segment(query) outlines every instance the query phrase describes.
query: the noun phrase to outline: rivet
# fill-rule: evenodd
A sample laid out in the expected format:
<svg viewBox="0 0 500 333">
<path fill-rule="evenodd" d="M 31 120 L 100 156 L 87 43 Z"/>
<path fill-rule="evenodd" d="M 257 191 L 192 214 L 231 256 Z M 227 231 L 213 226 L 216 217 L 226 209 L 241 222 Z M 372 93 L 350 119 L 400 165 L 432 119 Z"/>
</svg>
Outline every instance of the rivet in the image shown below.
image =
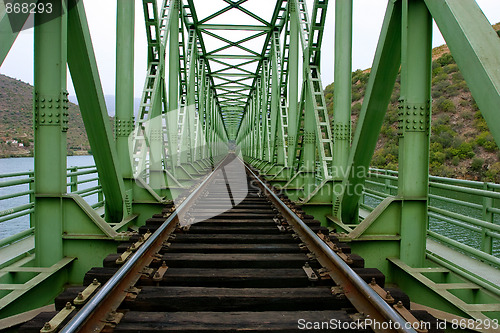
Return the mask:
<svg viewBox="0 0 500 333">
<path fill-rule="evenodd" d="M 407 115 L 411 115 L 411 111 L 410 113 L 408 110 Z"/>
<path fill-rule="evenodd" d="M 45 98 L 43 98 L 42 97 L 41 102 L 45 102 Z"/>
<path fill-rule="evenodd" d="M 406 126 L 406 129 L 410 129 L 410 126 Z"/>
<path fill-rule="evenodd" d="M 413 129 L 416 129 L 418 127 L 414 126 L 413 125 Z"/>
<path fill-rule="evenodd" d="M 408 105 L 407 108 L 408 109 L 412 108 Z"/>
<path fill-rule="evenodd" d="M 417 112 L 415 110 L 414 115 L 417 115 Z"/>
<path fill-rule="evenodd" d="M 52 117 L 52 113 L 49 113 L 48 116 L 51 117 Z"/>
<path fill-rule="evenodd" d="M 44 108 L 45 108 L 45 104 L 44 106 L 43 104 L 39 107 Z"/>
<path fill-rule="evenodd" d="M 52 119 L 48 119 L 50 120 L 47 122 L 52 123 Z"/>
<path fill-rule="evenodd" d="M 424 107 L 422 106 L 419 108 L 422 110 L 424 110 Z"/>
<path fill-rule="evenodd" d="M 417 109 L 417 106 L 415 104 L 414 109 Z"/>
</svg>

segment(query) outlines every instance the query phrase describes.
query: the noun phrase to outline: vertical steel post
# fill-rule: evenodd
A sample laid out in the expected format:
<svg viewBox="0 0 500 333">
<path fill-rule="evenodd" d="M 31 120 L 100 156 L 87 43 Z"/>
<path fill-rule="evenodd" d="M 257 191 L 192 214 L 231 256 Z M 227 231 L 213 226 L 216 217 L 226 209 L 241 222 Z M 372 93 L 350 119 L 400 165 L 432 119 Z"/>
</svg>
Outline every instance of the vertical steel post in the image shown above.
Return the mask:
<svg viewBox="0 0 500 333">
<path fill-rule="evenodd" d="M 280 156 L 280 152 L 276 149 L 278 132 L 277 127 L 279 123 L 280 101 L 280 93 L 278 69 L 278 61 L 279 54 L 277 54 L 277 50 L 280 45 L 274 45 L 280 42 L 278 37 L 272 39 L 271 67 L 271 71 L 270 75 L 271 79 L 271 108 L 270 112 L 271 122 L 270 145 L 270 162 L 274 164 L 275 163 L 279 165 L 278 159 L 281 159 L 285 156 Z M 277 152 L 277 157 L 275 157 Z"/>
<path fill-rule="evenodd" d="M 332 175 L 335 183 L 334 186 L 340 186 L 344 177 L 350 150 L 351 128 L 351 108 L 352 52 L 352 0 L 335 1 L 335 57 L 334 78 L 335 86 L 334 93 L 333 124 L 334 150 L 333 154 Z M 340 193 L 339 188 L 333 192 Z"/>
<path fill-rule="evenodd" d="M 124 184 L 126 189 L 130 189 L 132 185 L 133 174 L 131 162 L 129 154 L 128 137 L 133 130 L 134 126 L 134 39 L 135 5 L 133 1 L 123 1 L 117 0 L 117 25 L 116 48 L 116 81 L 115 104 L 116 108 L 115 115 L 115 136 L 117 153 L 121 171 L 121 175 L 125 181 Z"/>
<path fill-rule="evenodd" d="M 401 95 L 399 115 L 399 164 L 398 195 L 403 198 L 401 214 L 401 240 L 400 257 L 407 264 L 414 267 L 422 267 L 425 257 L 427 212 L 429 151 L 430 123 L 431 62 L 432 38 L 432 18 L 423 0 L 404 0 L 402 9 L 402 44 Z"/>
<path fill-rule="evenodd" d="M 179 92 L 179 20 L 180 0 L 173 0 L 173 7 L 171 12 L 169 38 L 169 67 L 168 90 L 168 114 L 167 119 L 168 135 L 170 156 L 172 169 L 172 173 L 175 178 L 178 158 L 178 127 L 177 120 Z"/>
<path fill-rule="evenodd" d="M 61 195 L 66 193 L 66 152 L 68 121 L 68 99 L 66 90 L 67 78 L 67 16 L 61 0 L 43 1 L 52 4 L 54 12 L 58 14 L 54 19 L 46 21 L 43 14 L 35 14 L 34 51 L 34 115 L 35 191 L 35 249 L 37 266 L 51 266 L 63 258 L 63 216 Z"/>
<path fill-rule="evenodd" d="M 489 197 L 483 196 L 482 203 L 482 216 L 483 220 L 487 222 L 494 223 L 494 217 L 493 213 L 489 210 L 493 205 L 493 198 Z M 493 238 L 487 234 L 488 229 L 483 227 L 481 230 L 481 251 L 486 252 L 484 253 L 492 254 L 493 244 Z M 489 191 L 488 183 L 484 182 L 483 188 L 485 191 Z"/>
<path fill-rule="evenodd" d="M 293 167 L 296 163 L 296 142 L 298 126 L 297 120 L 298 116 L 298 93 L 299 49 L 299 25 L 298 8 L 296 8 L 296 1 L 287 2 L 289 7 L 290 33 L 289 64 L 288 70 L 289 74 L 288 80 L 289 88 L 288 101 L 289 105 L 288 122 L 288 166 Z"/>
</svg>

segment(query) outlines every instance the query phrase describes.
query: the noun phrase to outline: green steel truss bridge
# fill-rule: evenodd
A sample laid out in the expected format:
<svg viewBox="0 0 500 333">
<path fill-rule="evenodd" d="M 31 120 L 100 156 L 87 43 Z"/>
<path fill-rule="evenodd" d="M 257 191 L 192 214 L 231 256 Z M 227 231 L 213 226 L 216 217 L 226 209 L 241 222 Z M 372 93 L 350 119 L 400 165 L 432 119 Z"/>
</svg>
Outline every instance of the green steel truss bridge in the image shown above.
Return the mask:
<svg viewBox="0 0 500 333">
<path fill-rule="evenodd" d="M 60 14 L 47 21 L 42 14 L 35 14 L 34 41 L 34 90 L 33 101 L 35 172 L 2 175 L 1 188 L 24 184 L 30 188 L 0 198 L 29 197 L 29 203 L 1 212 L 0 222 L 5 223 L 20 216 L 30 216 L 30 229 L 0 241 L 0 318 L 47 305 L 66 283 L 81 283 L 82 275 L 128 236 L 127 229 L 134 229 L 196 182 L 200 172 L 234 150 L 274 186 L 281 189 L 297 204 L 331 228 L 372 266 L 380 269 L 391 283 L 399 284 L 417 303 L 443 311 L 441 317 L 460 316 L 481 321 L 500 318 L 499 246 L 500 185 L 428 176 L 431 114 L 431 53 L 432 19 L 436 21 L 496 141 L 500 144 L 500 40 L 474 0 L 389 0 L 360 114 L 353 132 L 351 122 L 352 1 L 315 0 L 311 9 L 304 0 L 277 0 L 271 16 L 247 10 L 245 4 L 257 0 L 221 0 L 226 5 L 205 18 L 198 15 L 195 0 L 143 0 L 143 13 L 135 13 L 133 1 L 117 0 L 116 109 L 113 132 L 107 113 L 83 1 L 41 1 Z M 399 102 L 399 172 L 369 169 L 370 163 L 398 72 L 401 76 L 401 94 Z M 67 69 L 68 65 L 95 161 L 95 167 L 66 169 L 66 139 L 68 128 Z M 321 51 L 327 10 L 335 12 L 335 93 L 333 118 L 327 114 L 320 68 Z M 133 114 L 134 16 L 143 15 L 147 33 L 148 67 L 139 110 Z M 9 14 L 0 7 L 0 59 L 2 63 L 18 35 L 10 27 Z M 477 244 L 468 244 L 428 227 L 432 218 L 477 235 Z M 437 201 L 470 208 L 478 214 L 467 214 L 440 207 Z M 82 175 L 92 175 L 98 185 L 82 190 Z M 231 17 L 246 17 L 247 25 L 237 24 Z M 84 198 L 96 194 L 98 203 L 89 204 Z M 369 197 L 377 203 L 370 206 Z"/>
</svg>

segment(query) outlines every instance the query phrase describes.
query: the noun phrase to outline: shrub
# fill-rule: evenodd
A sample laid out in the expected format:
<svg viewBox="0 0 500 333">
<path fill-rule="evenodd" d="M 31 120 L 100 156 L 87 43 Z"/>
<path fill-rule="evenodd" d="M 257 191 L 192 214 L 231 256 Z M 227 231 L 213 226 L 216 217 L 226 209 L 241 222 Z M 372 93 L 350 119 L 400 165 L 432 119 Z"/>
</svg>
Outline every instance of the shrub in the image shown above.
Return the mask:
<svg viewBox="0 0 500 333">
<path fill-rule="evenodd" d="M 444 125 L 448 125 L 450 121 L 450 116 L 446 114 L 440 114 L 436 119 L 434 122 L 434 125 L 437 126 Z"/>
<path fill-rule="evenodd" d="M 472 161 L 471 164 L 471 170 L 477 172 L 481 170 L 484 163 L 484 159 L 475 157 Z"/>
<path fill-rule="evenodd" d="M 398 121 L 398 109 L 393 106 L 394 105 L 389 105 L 388 109 L 386 113 L 386 121 L 390 124 L 392 124 Z"/>
<path fill-rule="evenodd" d="M 451 85 L 451 84 L 448 80 L 444 80 L 436 84 L 431 88 L 434 90 L 438 90 L 443 91 Z"/>
<path fill-rule="evenodd" d="M 352 100 L 353 102 L 356 101 L 360 100 L 362 98 L 362 94 L 358 92 L 353 92 L 352 95 Z"/>
<path fill-rule="evenodd" d="M 360 102 L 358 102 L 354 104 L 351 109 L 352 110 L 352 114 L 359 114 L 360 111 L 362 106 Z"/>
<path fill-rule="evenodd" d="M 437 109 L 443 112 L 452 112 L 456 109 L 454 104 L 451 100 L 447 99 L 442 99 L 438 101 L 436 101 L 436 105 Z"/>
<path fill-rule="evenodd" d="M 438 84 L 438 83 L 443 81 L 448 80 L 448 75 L 446 73 L 442 73 L 440 74 L 439 74 L 432 79 L 432 85 L 434 85 Z"/>
<path fill-rule="evenodd" d="M 452 82 L 456 83 L 464 81 L 464 77 L 463 77 L 462 73 L 458 72 L 452 74 Z"/>
<path fill-rule="evenodd" d="M 478 131 L 483 132 L 488 131 L 488 126 L 480 111 L 478 111 L 475 113 L 474 126 Z"/>
<path fill-rule="evenodd" d="M 457 133 L 453 131 L 451 127 L 448 125 L 436 125 L 432 126 L 432 133 L 431 140 L 433 143 L 437 143 L 441 145 L 442 148 L 447 148 L 452 147 L 453 144 L 455 140 L 454 138 L 457 136 Z"/>
<path fill-rule="evenodd" d="M 445 161 L 446 157 L 446 155 L 445 153 L 440 151 L 435 151 L 437 152 L 431 152 L 430 155 L 430 161 L 433 162 L 437 162 L 441 164 Z"/>
<path fill-rule="evenodd" d="M 441 56 L 441 57 L 436 60 L 441 66 L 445 66 L 450 64 L 454 64 L 455 62 L 451 54 L 450 53 L 446 53 Z"/>
<path fill-rule="evenodd" d="M 432 69 L 432 77 L 434 77 L 444 72 L 444 69 L 438 65 L 438 66 Z M 434 62 L 433 63 L 434 65 Z"/>
<path fill-rule="evenodd" d="M 457 65 L 455 64 L 450 64 L 443 67 L 444 72 L 449 73 L 447 74 L 451 73 L 456 72 L 459 70 Z"/>
<path fill-rule="evenodd" d="M 438 89 L 435 89 L 433 88 L 431 95 L 433 99 L 437 99 L 441 97 L 443 93 L 443 91 Z"/>
<path fill-rule="evenodd" d="M 474 153 L 473 148 L 471 143 L 467 142 L 462 142 L 457 148 L 453 148 L 454 150 L 453 152 L 456 157 L 457 155 L 459 159 L 463 160 L 474 157 Z"/>
<path fill-rule="evenodd" d="M 462 90 L 460 86 L 456 84 L 455 84 L 447 87 L 445 91 L 447 95 L 451 96 L 450 97 L 459 95 Z"/>
<path fill-rule="evenodd" d="M 489 181 L 500 183 L 500 162 L 497 162 L 492 165 L 489 168 L 485 173 L 485 175 Z"/>
</svg>

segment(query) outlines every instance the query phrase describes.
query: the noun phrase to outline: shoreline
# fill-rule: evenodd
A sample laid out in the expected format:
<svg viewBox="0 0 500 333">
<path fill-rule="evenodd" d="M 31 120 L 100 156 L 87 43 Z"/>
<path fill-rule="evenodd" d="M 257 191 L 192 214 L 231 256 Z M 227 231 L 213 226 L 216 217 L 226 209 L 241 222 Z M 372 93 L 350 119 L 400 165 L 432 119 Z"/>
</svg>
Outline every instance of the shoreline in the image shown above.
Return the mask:
<svg viewBox="0 0 500 333">
<path fill-rule="evenodd" d="M 34 156 L 30 154 L 31 155 L 0 155 L 0 159 L 20 158 L 33 158 Z M 82 156 L 94 156 L 91 154 L 75 154 L 71 155 L 67 155 L 67 157 Z"/>
</svg>

